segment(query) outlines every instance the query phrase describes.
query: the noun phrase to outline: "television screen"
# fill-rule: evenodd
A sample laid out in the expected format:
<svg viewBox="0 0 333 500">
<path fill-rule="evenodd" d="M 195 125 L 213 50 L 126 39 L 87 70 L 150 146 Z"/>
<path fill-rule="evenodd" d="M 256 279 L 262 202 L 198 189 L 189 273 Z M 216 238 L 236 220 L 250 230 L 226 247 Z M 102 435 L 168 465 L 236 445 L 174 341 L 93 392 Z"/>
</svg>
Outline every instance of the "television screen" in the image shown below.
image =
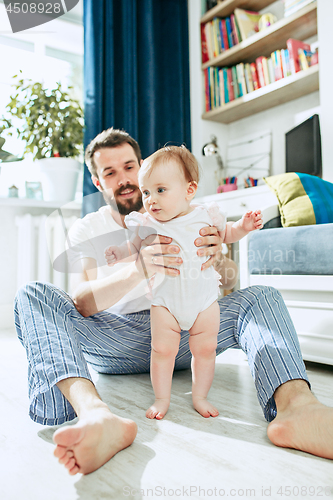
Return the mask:
<svg viewBox="0 0 333 500">
<path fill-rule="evenodd" d="M 316 114 L 311 117 L 293 129 L 286 133 L 286 172 L 296 172 L 305 173 L 321 177 L 322 173 L 321 142 L 319 119 L 319 116 Z"/>
</svg>

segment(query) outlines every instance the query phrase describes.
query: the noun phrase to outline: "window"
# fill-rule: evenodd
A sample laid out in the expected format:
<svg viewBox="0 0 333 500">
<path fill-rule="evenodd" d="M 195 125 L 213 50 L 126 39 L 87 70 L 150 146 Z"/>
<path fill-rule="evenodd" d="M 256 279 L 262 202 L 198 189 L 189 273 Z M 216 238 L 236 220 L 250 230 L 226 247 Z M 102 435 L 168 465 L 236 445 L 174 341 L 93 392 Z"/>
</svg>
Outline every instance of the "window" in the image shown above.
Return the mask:
<svg viewBox="0 0 333 500">
<path fill-rule="evenodd" d="M 13 90 L 11 86 L 13 82 L 13 76 L 22 71 L 23 77 L 42 82 L 49 88 L 53 88 L 57 82 L 61 82 L 64 88 L 72 85 L 74 94 L 82 103 L 83 97 L 83 36 L 82 13 L 82 0 L 73 10 L 61 17 L 43 25 L 19 33 L 11 34 L 11 29 L 3 1 L 0 2 L 0 47 L 1 61 L 0 84 L 0 117 L 5 113 L 5 107 Z M 15 137 L 10 137 L 4 134 L 6 141 L 4 149 L 16 155 L 21 156 L 25 145 Z"/>
</svg>

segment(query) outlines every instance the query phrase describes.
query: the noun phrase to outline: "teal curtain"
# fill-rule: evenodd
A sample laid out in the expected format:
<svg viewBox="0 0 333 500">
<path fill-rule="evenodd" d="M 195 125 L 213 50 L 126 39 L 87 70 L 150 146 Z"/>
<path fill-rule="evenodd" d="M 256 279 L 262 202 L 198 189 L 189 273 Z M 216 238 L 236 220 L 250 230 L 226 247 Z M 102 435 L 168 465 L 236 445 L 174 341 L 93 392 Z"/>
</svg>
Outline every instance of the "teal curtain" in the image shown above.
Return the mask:
<svg viewBox="0 0 333 500">
<path fill-rule="evenodd" d="M 138 141 L 144 158 L 166 143 L 185 144 L 191 149 L 190 122 L 189 68 L 188 23 L 187 0 L 84 0 L 84 43 L 85 47 L 84 66 L 85 146 L 101 131 L 112 126 L 125 130 Z M 84 198 L 83 214 L 96 210 L 105 203 L 101 197 L 88 197 Z M 83 192 L 85 196 L 95 192 L 87 167 L 85 167 Z"/>
</svg>

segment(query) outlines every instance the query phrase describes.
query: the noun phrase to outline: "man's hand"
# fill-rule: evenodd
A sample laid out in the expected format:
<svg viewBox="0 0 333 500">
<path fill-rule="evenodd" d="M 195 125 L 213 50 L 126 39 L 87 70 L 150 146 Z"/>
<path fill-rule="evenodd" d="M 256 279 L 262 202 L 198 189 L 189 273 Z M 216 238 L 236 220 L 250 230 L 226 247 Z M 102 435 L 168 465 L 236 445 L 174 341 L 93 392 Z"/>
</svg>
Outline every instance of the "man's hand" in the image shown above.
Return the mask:
<svg viewBox="0 0 333 500">
<path fill-rule="evenodd" d="M 150 235 L 142 243 L 141 248 L 136 261 L 136 265 L 139 271 L 145 278 L 149 278 L 157 272 L 173 276 L 177 276 L 181 273 L 177 268 L 183 263 L 182 259 L 176 255 L 181 249 L 176 245 L 171 245 L 172 238 L 159 235 Z M 175 254 L 175 256 L 170 256 L 170 254 Z"/>
<path fill-rule="evenodd" d="M 210 258 L 201 266 L 201 270 L 205 270 L 218 261 L 222 258 L 222 241 L 215 226 L 208 226 L 203 228 L 199 232 L 201 237 L 197 238 L 194 242 L 197 247 L 201 247 L 205 246 L 205 248 L 199 248 L 197 252 L 197 256 L 206 256 Z"/>
</svg>

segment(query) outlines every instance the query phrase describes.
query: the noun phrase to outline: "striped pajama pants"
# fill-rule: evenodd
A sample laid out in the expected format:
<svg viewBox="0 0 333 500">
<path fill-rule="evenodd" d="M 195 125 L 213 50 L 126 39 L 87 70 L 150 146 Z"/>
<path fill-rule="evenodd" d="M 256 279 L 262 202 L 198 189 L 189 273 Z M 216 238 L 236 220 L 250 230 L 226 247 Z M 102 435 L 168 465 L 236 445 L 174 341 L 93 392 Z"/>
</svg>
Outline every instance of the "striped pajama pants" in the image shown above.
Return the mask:
<svg viewBox="0 0 333 500">
<path fill-rule="evenodd" d="M 36 422 L 48 425 L 57 425 L 76 417 L 74 410 L 55 384 L 68 377 L 81 377 L 91 380 L 87 362 L 99 373 L 110 374 L 132 374 L 149 372 L 150 360 L 150 311 L 145 311 L 124 315 L 115 315 L 108 312 L 102 312 L 85 318 L 78 313 L 69 295 L 51 284 L 31 282 L 18 291 L 15 301 L 15 323 L 19 339 L 27 351 L 28 367 L 30 417 Z M 272 421 L 276 415 L 276 408 L 273 394 L 281 384 L 293 379 L 303 379 L 308 381 L 295 329 L 280 293 L 272 287 L 254 286 L 233 293 L 219 300 L 220 312 L 220 328 L 218 336 L 217 355 L 229 348 L 240 348 L 246 353 L 257 392 L 259 402 L 267 421 Z M 189 333 L 182 331 L 179 350 L 175 364 L 175 370 L 190 368 L 191 358 L 188 341 Z"/>
</svg>

